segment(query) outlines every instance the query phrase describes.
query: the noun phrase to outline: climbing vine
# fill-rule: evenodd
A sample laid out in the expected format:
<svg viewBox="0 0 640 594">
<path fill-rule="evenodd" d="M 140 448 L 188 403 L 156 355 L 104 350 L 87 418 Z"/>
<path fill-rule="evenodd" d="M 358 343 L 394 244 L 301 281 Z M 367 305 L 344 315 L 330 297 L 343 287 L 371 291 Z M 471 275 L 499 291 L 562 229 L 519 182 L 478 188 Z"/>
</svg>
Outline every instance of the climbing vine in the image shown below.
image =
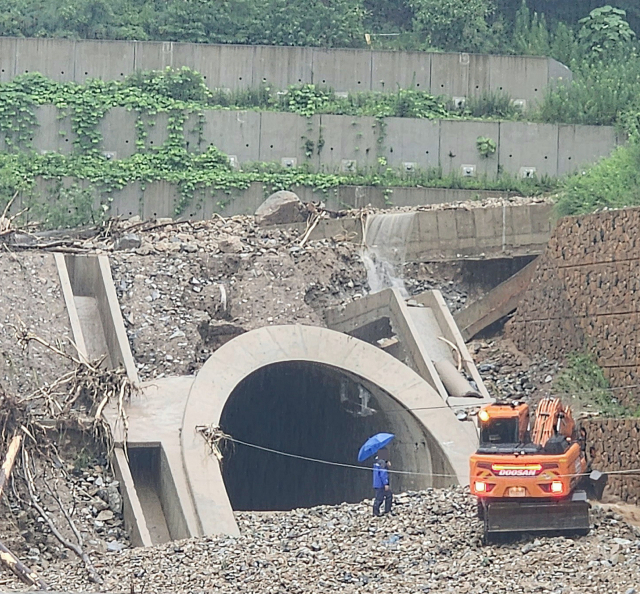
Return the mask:
<svg viewBox="0 0 640 594">
<path fill-rule="evenodd" d="M 18 191 L 34 198 L 27 201 L 32 207 L 30 216 L 37 217 L 51 226 L 96 221 L 105 216 L 115 192 L 134 182 L 139 182 L 143 190 L 150 181 L 166 181 L 179 187 L 179 199 L 174 209 L 178 215 L 209 191 L 229 195 L 260 181 L 268 192 L 298 185 L 325 191 L 344 185 L 462 187 L 520 191 L 530 194 L 553 189 L 553 182 L 544 179 L 520 180 L 504 176 L 496 182 L 470 178 L 462 180 L 442 176 L 439 170 L 414 172 L 409 176 L 387 166 L 384 156 L 387 116 L 404 114 L 420 117 L 441 117 L 447 113 L 443 103 L 423 93 L 415 96 L 408 92 L 386 95 L 371 93 L 337 98 L 334 93 L 308 85 L 277 95 L 264 86 L 257 91 L 232 94 L 215 93 L 207 89 L 201 76 L 187 69 L 133 75 L 121 82 L 92 80 L 84 84 L 55 82 L 37 74 L 24 75 L 0 86 L 0 135 L 6 149 L 0 153 L 0 207 Z M 376 116 L 378 168 L 368 171 L 353 171 L 339 174 L 310 172 L 307 163 L 291 169 L 272 164 L 258 164 L 237 169 L 230 166 L 228 157 L 211 145 L 205 149 L 206 109 L 219 108 L 223 99 L 231 107 L 267 107 L 311 116 L 324 110 L 328 113 L 370 114 Z M 32 140 L 37 129 L 37 108 L 49 105 L 56 107 L 59 119 L 68 119 L 75 148 L 69 155 L 55 152 L 40 154 L 33 151 Z M 130 157 L 115 159 L 102 152 L 101 124 L 108 110 L 121 107 L 133 113 L 135 120 L 135 151 Z M 148 141 L 149 130 L 160 116 L 166 119 L 167 138 L 161 146 L 152 146 Z M 310 136 L 302 136 L 304 154 L 308 159 L 322 151 L 325 142 L 321 125 L 316 143 Z M 58 197 L 35 203 L 34 179 L 53 180 L 50 191 Z M 56 183 L 64 178 L 75 180 L 72 186 Z M 364 137 L 355 127 L 356 138 Z"/>
</svg>

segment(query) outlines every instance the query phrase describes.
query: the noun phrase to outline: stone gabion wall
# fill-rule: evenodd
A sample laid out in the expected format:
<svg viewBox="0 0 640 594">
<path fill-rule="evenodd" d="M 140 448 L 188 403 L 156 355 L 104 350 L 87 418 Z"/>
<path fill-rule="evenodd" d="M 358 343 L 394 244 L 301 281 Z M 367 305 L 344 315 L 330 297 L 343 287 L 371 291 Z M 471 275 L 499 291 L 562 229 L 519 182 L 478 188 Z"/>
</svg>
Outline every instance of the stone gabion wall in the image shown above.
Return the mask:
<svg viewBox="0 0 640 594">
<path fill-rule="evenodd" d="M 588 350 L 593 352 L 613 387 L 621 388 L 614 393 L 620 402 L 635 411 L 640 406 L 640 346 L 640 209 L 632 208 L 563 219 L 559 222 L 539 263 L 531 284 L 506 330 L 519 349 L 531 354 L 544 354 L 548 357 L 560 359 L 575 350 Z"/>
<path fill-rule="evenodd" d="M 624 470 L 634 470 L 640 468 L 640 419 L 636 418 L 628 419 L 601 419 L 584 421 L 580 424 L 586 429 L 588 438 L 588 447 L 594 446 L 595 450 L 595 455 L 592 468 L 608 472 Z M 631 504 L 637 505 L 640 501 L 640 473 L 634 474 L 609 474 L 607 492 L 618 497 Z"/>
</svg>

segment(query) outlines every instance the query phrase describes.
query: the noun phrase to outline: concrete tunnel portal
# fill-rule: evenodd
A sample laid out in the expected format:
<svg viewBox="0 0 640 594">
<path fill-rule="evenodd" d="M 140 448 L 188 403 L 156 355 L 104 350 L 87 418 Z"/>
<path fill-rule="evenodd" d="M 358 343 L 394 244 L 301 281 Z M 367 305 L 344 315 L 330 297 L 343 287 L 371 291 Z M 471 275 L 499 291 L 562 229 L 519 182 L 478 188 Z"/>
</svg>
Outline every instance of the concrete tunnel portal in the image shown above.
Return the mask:
<svg viewBox="0 0 640 594">
<path fill-rule="evenodd" d="M 359 501 L 372 495 L 370 460 L 361 465 L 357 461 L 358 449 L 367 438 L 380 431 L 390 432 L 396 435 L 390 450 L 393 468 L 415 471 L 417 475 L 391 475 L 395 491 L 417 490 L 432 486 L 431 471 L 431 454 L 425 429 L 410 412 L 383 390 L 352 374 L 331 366 L 305 361 L 287 361 L 262 367 L 241 381 L 228 398 L 221 415 L 220 426 L 223 431 L 239 440 L 281 452 L 338 463 L 362 466 L 364 470 L 336 466 L 290 457 L 234 443 L 225 447 L 222 465 L 222 475 L 233 510 L 286 510 L 317 505 Z"/>
<path fill-rule="evenodd" d="M 289 325 L 264 327 L 240 335 L 219 348 L 201 368 L 190 387 L 180 431 L 181 473 L 189 494 L 184 507 L 197 522 L 197 534 L 240 534 L 233 510 L 281 510 L 325 504 L 360 501 L 372 495 L 370 461 L 359 469 L 338 467 L 286 457 L 239 444 L 225 445 L 221 461 L 203 437 L 202 429 L 218 427 L 236 439 L 277 451 L 358 466 L 357 455 L 360 445 L 377 431 L 390 431 L 396 435 L 391 451 L 394 469 L 418 473 L 393 476 L 395 491 L 468 483 L 468 457 L 475 449 L 474 439 L 433 387 L 414 371 L 383 350 L 351 336 L 316 326 Z"/>
</svg>

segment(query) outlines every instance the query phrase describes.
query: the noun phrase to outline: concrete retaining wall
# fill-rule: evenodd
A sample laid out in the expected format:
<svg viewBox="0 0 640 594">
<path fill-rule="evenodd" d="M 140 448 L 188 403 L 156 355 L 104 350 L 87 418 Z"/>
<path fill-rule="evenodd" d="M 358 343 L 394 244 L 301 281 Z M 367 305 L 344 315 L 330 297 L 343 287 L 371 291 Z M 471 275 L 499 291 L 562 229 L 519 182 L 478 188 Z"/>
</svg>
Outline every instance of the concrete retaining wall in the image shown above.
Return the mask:
<svg viewBox="0 0 640 594">
<path fill-rule="evenodd" d="M 588 445 L 595 447 L 594 468 L 603 471 L 615 471 L 640 469 L 640 419 L 631 419 L 599 419 L 584 421 L 580 424 L 587 430 Z M 628 503 L 636 505 L 640 503 L 640 474 L 609 474 L 607 492 L 620 498 Z"/>
<path fill-rule="evenodd" d="M 507 92 L 515 99 L 533 102 L 542 97 L 547 86 L 573 78 L 570 69 L 552 59 L 543 57 L 432 53 L 286 47 L 196 44 L 167 42 L 145 42 L 7 38 L 0 38 L 0 81 L 11 80 L 14 76 L 29 72 L 39 72 L 57 81 L 83 81 L 89 78 L 119 80 L 136 71 L 186 66 L 201 72 L 209 88 L 243 89 L 268 84 L 280 88 L 303 83 L 331 86 L 337 91 L 395 91 L 399 88 L 414 88 L 440 95 L 463 97 L 490 92 Z"/>
<path fill-rule="evenodd" d="M 203 151 L 214 145 L 240 164 L 257 161 L 307 165 L 314 171 L 349 171 L 352 167 L 363 169 L 377 166 L 379 157 L 384 157 L 391 167 L 403 169 L 426 169 L 440 167 L 445 175 L 454 174 L 495 179 L 500 172 L 522 177 L 535 175 L 556 177 L 567 174 L 610 154 L 624 139 L 612 127 L 522 123 L 386 118 L 382 127 L 374 118 L 332 115 L 320 115 L 309 118 L 289 113 L 244 111 L 206 110 L 201 131 L 198 122 L 199 114 L 191 114 L 184 126 L 184 142 L 190 151 Z M 129 158 L 136 150 L 136 113 L 122 108 L 113 108 L 106 114 L 99 127 L 103 138 L 101 149 L 112 158 Z M 74 135 L 68 118 L 62 118 L 56 107 L 45 105 L 36 109 L 39 125 L 33 136 L 33 147 L 40 152 L 53 151 L 67 154 L 73 150 Z M 168 138 L 166 114 L 158 114 L 146 126 L 145 144 L 148 149 L 160 147 Z M 488 137 L 496 142 L 496 153 L 485 158 L 477 150 L 478 137 Z M 0 149 L 4 142 L 0 135 Z"/>
<path fill-rule="evenodd" d="M 501 257 L 528 255 L 543 252 L 553 229 L 552 215 L 553 207 L 549 202 L 524 205 L 510 205 L 471 209 L 455 208 L 432 211 L 417 211 L 412 231 L 406 250 L 406 261 L 418 260 L 426 254 L 433 254 L 433 259 L 453 259 L 463 257 Z"/>
<path fill-rule="evenodd" d="M 467 240 L 459 243 L 462 249 L 471 248 L 489 249 L 502 251 L 504 230 L 504 251 L 508 251 L 523 244 L 513 237 L 530 236 L 529 244 L 543 248 L 551 233 L 551 206 L 543 202 L 524 206 L 508 206 L 503 214 L 502 207 L 490 209 L 491 214 L 481 215 L 482 209 L 441 211 L 447 214 L 419 213 L 418 218 L 440 217 L 439 227 L 432 229 L 426 221 L 423 226 L 432 236 L 428 247 L 452 254 L 457 248 L 447 243 L 448 236 Z M 297 186 L 292 188 L 304 202 L 323 202 L 328 210 L 333 211 L 371 206 L 377 208 L 447 204 L 513 196 L 510 192 L 414 187 L 401 187 L 341 186 L 325 192 L 308 187 Z M 147 219 L 175 216 L 180 199 L 179 187 L 166 181 L 145 183 L 133 182 L 121 190 L 101 194 L 96 188 L 96 208 L 103 203 L 109 205 L 108 215 L 126 218 L 137 215 Z M 269 193 L 262 183 L 254 182 L 246 190 L 234 190 L 229 193 L 205 188 L 195 192 L 193 200 L 178 217 L 182 219 L 200 220 L 211 218 L 214 213 L 226 216 L 253 214 Z M 45 200 L 50 200 L 59 184 L 68 188 L 75 180 L 66 177 L 61 181 L 38 178 L 35 192 Z M 21 198 L 12 205 L 16 212 L 24 206 Z M 353 230 L 359 234 L 361 230 L 359 221 Z M 422 241 L 417 237 L 410 240 L 414 243 Z M 80 182 L 81 187 L 86 187 L 86 182 Z"/>
</svg>

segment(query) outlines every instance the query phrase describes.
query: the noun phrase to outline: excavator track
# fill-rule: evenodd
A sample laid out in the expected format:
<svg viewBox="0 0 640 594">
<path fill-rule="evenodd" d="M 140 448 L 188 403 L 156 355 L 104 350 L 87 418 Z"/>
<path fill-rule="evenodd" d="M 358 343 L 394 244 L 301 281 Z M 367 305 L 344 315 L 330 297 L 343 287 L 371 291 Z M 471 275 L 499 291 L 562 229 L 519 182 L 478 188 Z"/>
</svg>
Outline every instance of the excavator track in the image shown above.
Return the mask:
<svg viewBox="0 0 640 594">
<path fill-rule="evenodd" d="M 508 533 L 531 532 L 563 532 L 582 535 L 588 533 L 590 529 L 589 511 L 590 505 L 583 491 L 578 491 L 573 494 L 572 498 L 556 501 L 532 499 L 524 498 L 520 500 L 501 500 L 483 502 L 483 511 L 485 539 L 489 540 L 492 535 Z"/>
</svg>

